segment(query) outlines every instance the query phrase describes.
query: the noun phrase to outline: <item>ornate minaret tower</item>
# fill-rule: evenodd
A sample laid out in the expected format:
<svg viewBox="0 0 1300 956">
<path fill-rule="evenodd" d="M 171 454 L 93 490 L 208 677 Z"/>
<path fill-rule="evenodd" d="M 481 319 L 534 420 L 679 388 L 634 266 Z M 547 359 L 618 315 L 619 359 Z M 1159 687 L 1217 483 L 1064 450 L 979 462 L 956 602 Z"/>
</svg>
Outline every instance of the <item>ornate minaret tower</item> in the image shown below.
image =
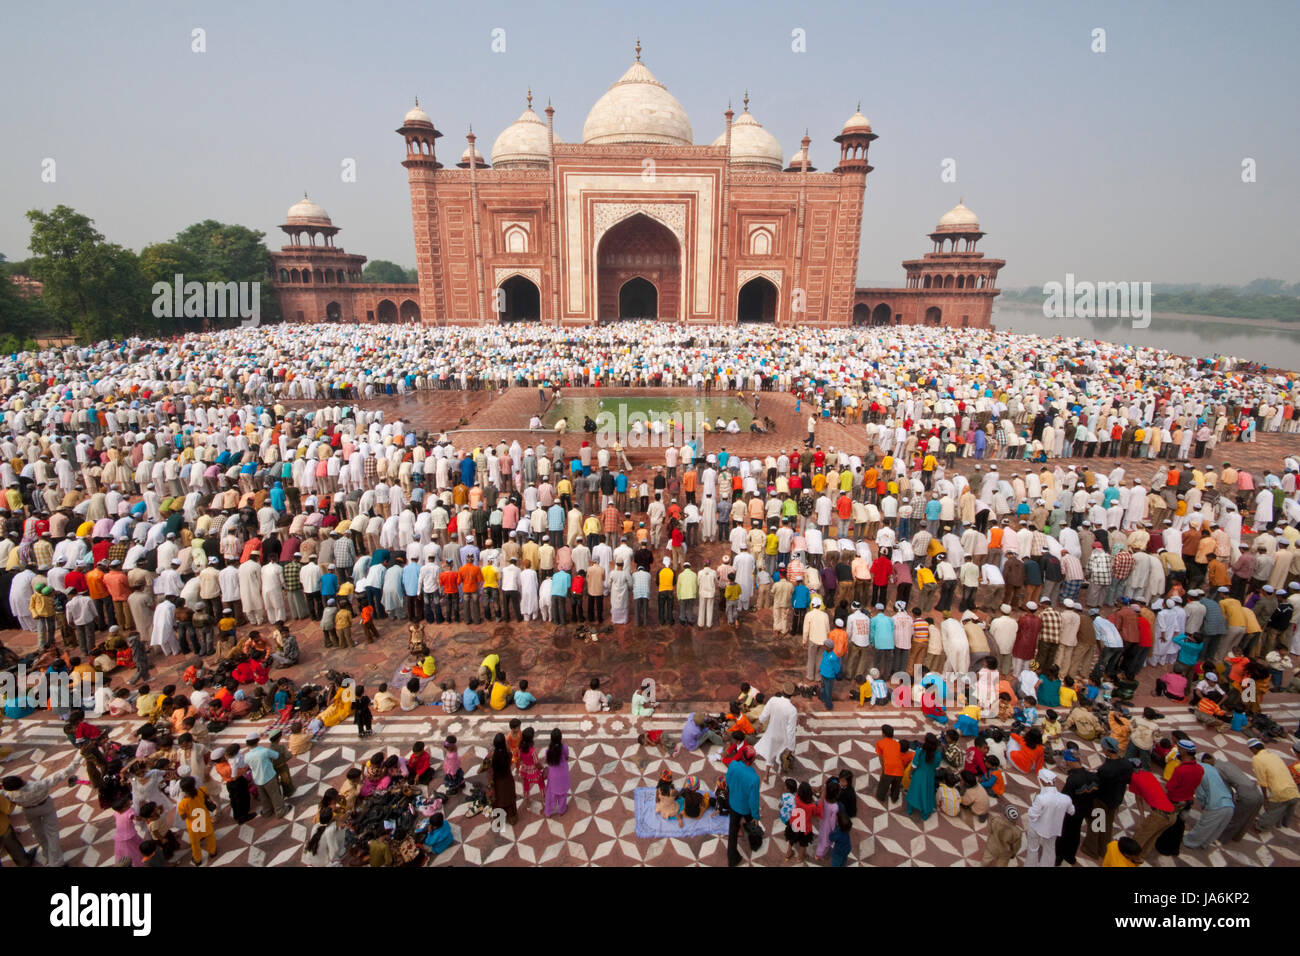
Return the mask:
<svg viewBox="0 0 1300 956">
<path fill-rule="evenodd" d="M 443 323 L 447 317 L 445 289 L 436 196 L 436 171 L 442 167 L 435 157 L 435 140 L 443 135 L 434 126 L 429 116 L 419 106 L 417 97 L 415 106 L 405 115 L 402 125 L 397 131 L 405 139 L 406 153 L 403 165 L 407 167 L 412 209 L 417 269 L 420 285 L 420 310 L 424 323 Z"/>
</svg>

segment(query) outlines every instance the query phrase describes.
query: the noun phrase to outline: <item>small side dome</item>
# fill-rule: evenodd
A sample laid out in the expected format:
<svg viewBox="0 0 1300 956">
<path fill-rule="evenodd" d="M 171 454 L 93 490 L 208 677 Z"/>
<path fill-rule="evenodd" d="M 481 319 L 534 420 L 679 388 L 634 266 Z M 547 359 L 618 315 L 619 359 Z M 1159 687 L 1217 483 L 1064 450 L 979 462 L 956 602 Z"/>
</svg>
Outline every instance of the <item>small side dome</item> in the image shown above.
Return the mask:
<svg viewBox="0 0 1300 956">
<path fill-rule="evenodd" d="M 303 199 L 293 204 L 288 210 L 286 216 L 286 223 L 293 223 L 327 225 L 332 225 L 329 215 L 320 205 L 310 200 L 305 193 Z"/>
<path fill-rule="evenodd" d="M 846 121 L 842 128 L 841 133 L 860 132 L 871 132 L 871 126 L 867 117 L 861 113 L 859 105 L 858 110 Z"/>
<path fill-rule="evenodd" d="M 418 97 L 415 102 L 415 106 L 407 112 L 403 120 L 403 126 L 407 126 L 416 124 L 420 124 L 432 126 L 432 121 L 428 114 L 418 105 Z"/>
<path fill-rule="evenodd" d="M 801 172 L 806 153 L 805 149 L 801 147 L 798 151 L 791 156 L 789 163 L 784 172 Z M 809 159 L 808 172 L 815 172 L 816 170 Z"/>
<path fill-rule="evenodd" d="M 491 152 L 491 162 L 493 166 L 506 166 L 514 164 L 529 165 L 547 164 L 550 159 L 550 149 L 547 126 L 532 108 L 530 94 L 529 105 L 514 123 L 506 127 L 494 142 Z M 557 134 L 555 142 L 561 141 Z"/>
<path fill-rule="evenodd" d="M 461 156 L 460 161 L 456 164 L 458 168 L 466 169 L 471 167 L 471 150 L 473 157 L 472 162 L 475 167 L 480 168 L 486 168 L 487 164 L 477 146 L 472 147 L 467 145 Z"/>
<path fill-rule="evenodd" d="M 778 140 L 760 124 L 748 110 L 748 97 L 746 97 L 746 109 L 732 122 L 730 162 L 736 165 L 764 166 L 779 170 L 781 166 L 782 152 Z M 712 146 L 726 146 L 726 130 L 713 142 Z"/>
<path fill-rule="evenodd" d="M 976 214 L 960 202 L 941 217 L 937 226 L 937 231 L 949 231 L 976 232 L 980 230 L 980 225 Z"/>
</svg>

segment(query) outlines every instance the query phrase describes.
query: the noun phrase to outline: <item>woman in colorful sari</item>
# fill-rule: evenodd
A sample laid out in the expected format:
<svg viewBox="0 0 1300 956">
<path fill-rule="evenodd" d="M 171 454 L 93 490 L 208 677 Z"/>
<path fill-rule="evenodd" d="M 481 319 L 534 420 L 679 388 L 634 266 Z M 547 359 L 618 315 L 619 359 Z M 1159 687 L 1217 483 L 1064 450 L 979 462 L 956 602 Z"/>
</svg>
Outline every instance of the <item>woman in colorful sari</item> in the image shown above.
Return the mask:
<svg viewBox="0 0 1300 956">
<path fill-rule="evenodd" d="M 330 703 L 320 716 L 321 723 L 326 727 L 333 727 L 352 714 L 353 693 L 349 686 L 340 686 L 335 690 Z"/>
<path fill-rule="evenodd" d="M 942 759 L 937 736 L 933 734 L 927 734 L 922 747 L 913 758 L 911 777 L 906 797 L 906 809 L 908 814 L 917 813 L 923 822 L 935 811 L 936 771 Z"/>
<path fill-rule="evenodd" d="M 488 772 L 488 794 L 490 805 L 495 809 L 505 810 L 507 822 L 512 825 L 517 822 L 516 786 L 511 753 L 507 745 L 504 733 L 497 733 L 493 740 L 493 748 L 480 770 Z"/>
<path fill-rule="evenodd" d="M 569 755 L 568 747 L 563 743 L 561 729 L 555 728 L 551 732 L 549 745 L 546 752 L 546 767 L 544 813 L 547 817 L 566 813 L 570 786 L 570 779 L 568 759 Z"/>
</svg>

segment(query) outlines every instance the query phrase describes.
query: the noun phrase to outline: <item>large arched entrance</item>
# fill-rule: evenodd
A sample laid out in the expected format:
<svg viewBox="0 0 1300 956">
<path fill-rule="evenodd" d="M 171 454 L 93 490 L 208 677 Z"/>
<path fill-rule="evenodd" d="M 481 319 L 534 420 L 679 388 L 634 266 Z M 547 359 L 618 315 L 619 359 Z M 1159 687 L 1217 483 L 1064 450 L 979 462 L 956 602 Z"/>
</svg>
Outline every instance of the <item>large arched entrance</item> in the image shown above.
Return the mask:
<svg viewBox="0 0 1300 956">
<path fill-rule="evenodd" d="M 762 276 L 758 276 L 745 283 L 738 292 L 737 317 L 739 322 L 749 322 L 772 323 L 776 321 L 777 303 L 779 293 L 774 283 Z"/>
<path fill-rule="evenodd" d="M 400 317 L 402 322 L 407 323 L 420 322 L 420 312 L 418 304 L 412 300 L 403 300 L 400 309 Z"/>
<path fill-rule="evenodd" d="M 654 285 L 644 278 L 637 276 L 628 281 L 618 290 L 618 319 L 642 319 L 658 317 L 658 292 Z"/>
<path fill-rule="evenodd" d="M 398 318 L 398 309 L 395 303 L 388 299 L 381 299 L 377 305 L 376 310 L 376 318 L 378 322 L 397 322 Z"/>
<path fill-rule="evenodd" d="M 332 301 L 327 304 L 325 313 L 327 321 L 336 322 L 340 321 L 342 316 L 341 305 L 336 301 Z"/>
<path fill-rule="evenodd" d="M 498 301 L 501 321 L 506 322 L 540 320 L 540 291 L 535 283 L 521 275 L 513 275 L 502 282 L 499 288 L 501 295 Z"/>
<path fill-rule="evenodd" d="M 644 214 L 637 213 L 611 227 L 600 240 L 597 250 L 597 318 L 632 317 L 662 318 L 675 320 L 681 318 L 681 249 L 677 238 L 666 226 Z M 631 315 L 624 309 L 623 290 L 638 277 L 656 294 L 649 302 L 650 312 Z M 646 291 L 643 286 L 634 286 L 632 292 L 642 297 L 630 305 L 647 308 Z"/>
<path fill-rule="evenodd" d="M 874 326 L 891 325 L 893 320 L 893 314 L 892 307 L 887 303 L 881 303 L 874 308 L 871 315 L 871 324 Z"/>
<path fill-rule="evenodd" d="M 870 324 L 871 320 L 871 310 L 870 306 L 864 303 L 859 303 L 854 306 L 852 314 L 852 324 L 855 326 L 865 326 Z"/>
<path fill-rule="evenodd" d="M 937 307 L 931 307 L 926 310 L 924 320 L 926 326 L 938 326 L 942 324 L 942 315 L 941 310 Z"/>
</svg>

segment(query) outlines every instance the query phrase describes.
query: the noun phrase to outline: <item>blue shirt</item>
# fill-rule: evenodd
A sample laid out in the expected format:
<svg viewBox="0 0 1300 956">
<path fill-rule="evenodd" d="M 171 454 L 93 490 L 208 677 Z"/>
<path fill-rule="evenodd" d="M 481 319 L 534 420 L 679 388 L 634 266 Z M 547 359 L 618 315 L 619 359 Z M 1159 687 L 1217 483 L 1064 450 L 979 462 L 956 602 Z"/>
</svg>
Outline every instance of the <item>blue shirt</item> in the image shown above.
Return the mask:
<svg viewBox="0 0 1300 956">
<path fill-rule="evenodd" d="M 1201 764 L 1204 772 L 1200 783 L 1197 787 L 1195 793 L 1196 800 L 1200 801 L 1206 811 L 1225 809 L 1232 809 L 1236 806 L 1230 789 L 1223 780 L 1217 768 L 1208 764 Z"/>
<path fill-rule="evenodd" d="M 567 597 L 571 589 L 571 575 L 566 571 L 558 570 L 553 573 L 551 580 L 551 593 L 552 597 Z"/>
<path fill-rule="evenodd" d="M 462 698 L 462 706 L 467 711 L 472 711 L 477 709 L 480 705 L 478 696 L 476 691 L 467 687 L 463 693 Z"/>
<path fill-rule="evenodd" d="M 277 755 L 274 751 L 262 746 L 256 746 L 244 752 L 244 760 L 251 772 L 254 784 L 262 786 L 268 783 L 277 776 L 273 762 Z"/>
<path fill-rule="evenodd" d="M 827 646 L 820 663 L 819 672 L 822 677 L 828 679 L 833 679 L 839 676 L 841 669 L 840 660 L 831 647 Z"/>
<path fill-rule="evenodd" d="M 401 578 L 404 593 L 409 597 L 413 597 L 419 595 L 419 586 L 420 566 L 414 562 L 409 562 L 402 567 Z"/>
<path fill-rule="evenodd" d="M 449 823 L 444 819 L 443 824 L 435 830 L 431 830 L 427 835 L 424 842 L 430 849 L 435 856 L 451 847 L 454 841 L 452 829 Z"/>
<path fill-rule="evenodd" d="M 811 594 L 806 585 L 801 582 L 795 586 L 792 596 L 792 607 L 798 609 L 805 609 L 809 607 Z"/>
<path fill-rule="evenodd" d="M 878 650 L 894 650 L 894 623 L 892 617 L 883 613 L 879 613 L 870 619 L 869 632 L 873 647 Z"/>
<path fill-rule="evenodd" d="M 563 508 L 559 503 L 554 503 L 547 511 L 547 526 L 549 531 L 562 531 L 565 523 L 565 513 Z"/>
<path fill-rule="evenodd" d="M 327 571 L 321 575 L 320 584 L 320 592 L 324 599 L 338 595 L 339 583 L 337 573 Z"/>
<path fill-rule="evenodd" d="M 536 700 L 535 696 L 527 691 L 519 690 L 514 693 L 514 700 L 515 706 L 519 709 L 526 709 L 534 704 Z"/>
<path fill-rule="evenodd" d="M 729 806 L 731 811 L 739 816 L 757 819 L 760 814 L 760 787 L 758 774 L 753 767 L 742 760 L 736 759 L 728 765 L 726 776 Z"/>
<path fill-rule="evenodd" d="M 1178 662 L 1185 666 L 1192 666 L 1198 663 L 1204 644 L 1185 634 L 1179 634 L 1172 641 L 1179 646 Z"/>
</svg>

